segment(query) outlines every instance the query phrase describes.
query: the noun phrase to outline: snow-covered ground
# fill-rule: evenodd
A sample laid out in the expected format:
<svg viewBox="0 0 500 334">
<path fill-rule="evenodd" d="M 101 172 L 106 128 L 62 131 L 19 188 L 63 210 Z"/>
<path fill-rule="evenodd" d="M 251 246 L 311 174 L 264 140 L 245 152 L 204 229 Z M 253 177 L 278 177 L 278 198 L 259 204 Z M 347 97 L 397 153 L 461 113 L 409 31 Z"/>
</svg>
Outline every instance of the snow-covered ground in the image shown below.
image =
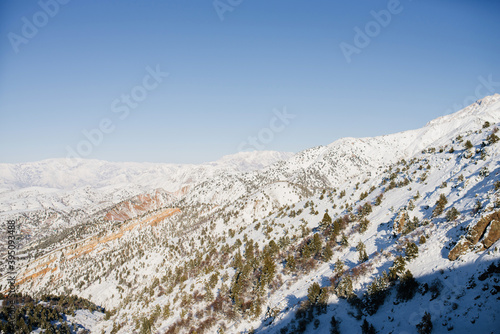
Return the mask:
<svg viewBox="0 0 500 334">
<path fill-rule="evenodd" d="M 360 333 L 362 320 L 367 320 L 380 333 L 414 333 L 425 312 L 431 315 L 434 333 L 496 333 L 500 327 L 499 308 L 499 274 L 481 276 L 491 264 L 500 261 L 500 240 L 486 250 L 468 252 L 455 261 L 448 260 L 449 252 L 471 226 L 483 217 L 500 209 L 500 142 L 492 142 L 490 137 L 500 125 L 500 94 L 483 99 L 454 114 L 431 121 L 423 128 L 375 138 L 344 138 L 324 147 L 315 147 L 292 156 L 275 154 L 260 165 L 258 155 L 251 155 L 247 168 L 230 158 L 223 158 L 219 165 L 232 167 L 202 172 L 196 167 L 172 178 L 171 188 L 161 184 L 167 192 L 191 184 L 171 205 L 181 211 L 155 224 L 149 223 L 168 208 L 159 208 L 114 226 L 96 227 L 95 235 L 79 242 L 63 239 L 57 250 L 22 263 L 19 277 L 26 278 L 19 287 L 21 291 L 39 294 L 49 291 L 62 294 L 68 291 L 114 311 L 109 320 L 89 317 L 78 319 L 92 327 L 92 331 L 110 331 L 119 324 L 119 333 L 139 332 L 146 322 L 161 334 L 176 326 L 183 333 L 198 328 L 198 332 L 215 333 L 222 327 L 225 333 L 293 333 L 299 330 L 299 310 L 308 299 L 308 289 L 315 282 L 328 291 L 326 314 L 315 314 L 306 327 L 307 332 L 330 333 L 330 319 L 335 316 L 341 333 Z M 388 297 L 376 313 L 359 312 L 339 295 L 332 284 L 337 260 L 341 260 L 347 270 L 342 277 L 351 277 L 355 294 L 362 299 L 372 282 L 390 268 L 398 255 L 405 255 L 408 241 L 418 245 L 418 257 L 407 261 L 406 266 L 420 285 L 419 291 L 408 302 L 396 299 L 399 280 L 388 291 Z M 329 259 L 318 256 L 309 267 L 294 272 L 284 268 L 290 255 L 301 261 L 304 244 L 315 235 L 333 247 L 333 256 Z M 165 174 L 165 169 L 145 172 L 149 181 L 139 171 L 136 180 L 126 179 L 130 187 L 114 184 L 114 179 L 91 179 L 88 191 L 100 186 L 126 190 L 153 185 L 154 173 Z M 348 246 L 341 246 L 342 235 L 332 236 L 319 226 L 325 212 L 335 221 L 346 216 L 350 219 L 343 230 Z M 264 253 L 272 248 L 271 240 L 278 246 L 273 258 L 276 268 L 274 280 L 262 288 L 257 287 L 264 272 Z M 247 310 L 235 308 L 233 291 L 242 289 L 242 300 L 252 306 Z M 369 260 L 361 264 L 356 246 L 361 241 L 365 246 Z M 433 212 L 441 194 L 447 199 L 443 212 L 434 217 Z M 257 263 L 244 253 L 250 242 L 255 244 Z M 406 235 L 396 228 L 402 220 L 407 225 L 415 221 L 413 228 Z M 372 211 L 361 217 L 357 207 L 370 202 Z M 251 266 L 243 270 L 232 262 L 240 256 Z M 454 207 L 459 214 L 449 221 L 445 215 Z M 22 188 L 12 192 L 24 191 L 37 196 L 39 189 Z M 358 229 L 363 217 L 369 221 L 365 232 Z M 69 186 L 85 180 L 84 173 L 70 182 Z M 242 288 L 237 285 L 238 277 L 247 277 Z M 85 201 L 85 195 L 79 194 L 74 201 Z M 33 183 L 29 186 L 49 186 L 51 181 L 43 184 Z M 474 146 L 469 149 L 464 146 L 469 141 Z M 438 292 L 426 290 L 425 284 Z"/>
</svg>

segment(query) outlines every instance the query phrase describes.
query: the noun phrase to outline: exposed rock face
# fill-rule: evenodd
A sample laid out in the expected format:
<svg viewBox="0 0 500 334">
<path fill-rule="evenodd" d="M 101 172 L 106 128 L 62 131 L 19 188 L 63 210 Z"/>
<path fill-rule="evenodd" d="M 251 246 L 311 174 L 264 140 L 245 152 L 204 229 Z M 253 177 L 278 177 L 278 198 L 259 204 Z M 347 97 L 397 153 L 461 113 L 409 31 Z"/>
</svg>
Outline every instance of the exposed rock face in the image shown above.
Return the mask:
<svg viewBox="0 0 500 334">
<path fill-rule="evenodd" d="M 135 196 L 129 200 L 124 201 L 118 204 L 105 215 L 105 220 L 119 221 L 123 221 L 137 217 L 149 211 L 156 210 L 163 207 L 168 203 L 172 201 L 174 197 L 170 194 L 161 189 L 156 189 L 153 193 L 147 194 L 142 194 Z"/>
<path fill-rule="evenodd" d="M 456 260 L 460 256 L 467 253 L 474 248 L 477 243 L 481 241 L 480 249 L 486 249 L 490 247 L 498 240 L 500 239 L 500 210 L 480 219 L 476 224 L 469 226 L 469 230 L 465 237 L 462 237 L 453 249 L 449 253 L 448 258 L 452 261 Z"/>
<path fill-rule="evenodd" d="M 499 220 L 495 220 L 493 221 L 492 221 L 488 230 L 485 237 L 482 242 L 485 248 L 488 248 L 492 246 L 500 237 L 500 222 Z"/>
<path fill-rule="evenodd" d="M 469 242 L 466 238 L 462 238 L 449 253 L 448 258 L 452 261 L 456 260 L 459 256 L 464 254 L 468 252 L 471 248 L 472 245 L 470 241 Z"/>
<path fill-rule="evenodd" d="M 405 211 L 401 211 L 398 215 L 394 221 L 394 232 L 398 233 L 396 234 L 402 233 L 409 220 L 409 217 L 407 212 Z"/>
</svg>

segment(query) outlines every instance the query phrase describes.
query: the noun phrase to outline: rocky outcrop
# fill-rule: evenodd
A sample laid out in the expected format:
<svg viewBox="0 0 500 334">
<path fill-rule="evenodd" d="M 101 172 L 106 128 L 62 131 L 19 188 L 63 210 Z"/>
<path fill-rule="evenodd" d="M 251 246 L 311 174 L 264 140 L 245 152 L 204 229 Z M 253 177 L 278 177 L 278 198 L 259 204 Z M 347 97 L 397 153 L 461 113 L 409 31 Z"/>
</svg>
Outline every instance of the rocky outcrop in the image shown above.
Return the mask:
<svg viewBox="0 0 500 334">
<path fill-rule="evenodd" d="M 17 276 L 16 285 L 24 284 L 29 281 L 35 281 L 42 278 L 46 275 L 56 272 L 59 266 L 62 261 L 72 261 L 97 249 L 102 245 L 123 237 L 126 232 L 137 228 L 141 229 L 147 226 L 155 226 L 167 218 L 181 212 L 179 208 L 167 208 L 153 215 L 144 218 L 138 219 L 129 224 L 121 226 L 118 231 L 107 234 L 108 235 L 90 237 L 76 243 L 64 246 L 42 257 L 35 260 L 31 263 L 27 265 L 25 269 Z M 5 294 L 7 291 L 3 291 Z"/>
<path fill-rule="evenodd" d="M 500 222 L 499 220 L 495 220 L 490 223 L 490 226 L 486 232 L 485 236 L 482 242 L 485 248 L 488 248 L 492 246 L 496 241 L 500 239 Z"/>
<path fill-rule="evenodd" d="M 454 261 L 460 256 L 470 251 L 478 246 L 479 250 L 487 249 L 493 245 L 496 241 L 500 239 L 500 210 L 499 210 L 491 214 L 482 218 L 475 224 L 469 226 L 469 230 L 467 234 L 461 238 L 454 248 L 450 251 L 448 256 L 449 260 Z"/>
<path fill-rule="evenodd" d="M 157 210 L 172 202 L 175 198 L 170 194 L 161 189 L 158 189 L 153 192 L 148 194 L 140 194 L 128 200 L 118 203 L 117 205 L 107 212 L 104 218 L 111 221 L 125 221 L 139 216 L 150 211 Z"/>
</svg>

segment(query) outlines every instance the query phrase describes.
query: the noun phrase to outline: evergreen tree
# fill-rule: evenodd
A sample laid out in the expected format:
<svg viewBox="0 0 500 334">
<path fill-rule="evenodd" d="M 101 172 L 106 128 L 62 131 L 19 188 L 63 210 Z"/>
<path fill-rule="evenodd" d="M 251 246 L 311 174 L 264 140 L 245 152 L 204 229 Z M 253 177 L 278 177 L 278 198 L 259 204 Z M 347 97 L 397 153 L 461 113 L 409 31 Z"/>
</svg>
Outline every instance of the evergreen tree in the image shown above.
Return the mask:
<svg viewBox="0 0 500 334">
<path fill-rule="evenodd" d="M 312 240 L 311 245 L 311 249 L 312 253 L 317 254 L 321 252 L 322 246 L 322 241 L 319 234 L 317 233 L 315 233 Z"/>
<path fill-rule="evenodd" d="M 336 288 L 335 289 L 336 295 L 342 298 L 348 298 L 353 295 L 353 289 L 352 280 L 350 276 L 348 275 L 344 275 L 339 282 Z"/>
<path fill-rule="evenodd" d="M 333 251 L 329 243 L 327 243 L 323 252 L 323 260 L 326 262 L 330 261 L 333 255 Z"/>
<path fill-rule="evenodd" d="M 249 240 L 248 242 L 247 240 L 245 251 L 245 257 L 247 262 L 252 262 L 254 259 L 254 247 L 253 240 Z"/>
<path fill-rule="evenodd" d="M 286 259 L 286 268 L 290 271 L 295 271 L 296 269 L 296 262 L 295 258 L 291 253 Z"/>
<path fill-rule="evenodd" d="M 332 221 L 331 217 L 329 216 L 327 212 L 326 211 L 323 217 L 323 218 L 320 223 L 320 227 L 323 229 L 325 229 L 331 225 Z"/>
<path fill-rule="evenodd" d="M 410 260 L 416 258 L 418 255 L 418 246 L 413 242 L 409 242 L 406 246 L 405 252 L 405 256 L 407 260 Z"/>
<path fill-rule="evenodd" d="M 342 232 L 341 242 L 341 246 L 344 247 L 348 247 L 349 245 L 349 244 L 347 236 L 343 233 Z"/>
<path fill-rule="evenodd" d="M 234 255 L 232 266 L 235 268 L 233 269 L 240 270 L 242 267 L 243 269 L 243 260 L 241 255 L 239 251 Z"/>
<path fill-rule="evenodd" d="M 389 278 L 393 281 L 394 281 L 400 276 L 403 274 L 405 269 L 406 263 L 405 259 L 401 256 L 397 256 L 393 264 L 393 265 L 389 270 Z"/>
<path fill-rule="evenodd" d="M 369 225 L 370 221 L 368 219 L 364 218 L 362 218 L 360 222 L 360 233 L 362 233 L 366 232 L 367 229 Z"/>
<path fill-rule="evenodd" d="M 335 263 L 335 273 L 337 276 L 341 276 L 344 272 L 344 268 L 345 266 L 342 260 L 339 258 Z"/>
<path fill-rule="evenodd" d="M 495 143 L 499 141 L 500 139 L 495 133 L 491 133 L 486 139 L 490 145 Z"/>
<path fill-rule="evenodd" d="M 431 315 L 427 312 L 426 311 L 420 323 L 416 325 L 417 331 L 420 334 L 429 334 L 432 332 L 433 324 L 432 326 Z"/>
<path fill-rule="evenodd" d="M 436 217 L 442 214 L 446 205 L 449 202 L 444 194 L 440 194 L 440 196 L 438 200 L 436 202 L 435 208 L 433 212 L 433 216 Z"/>
<path fill-rule="evenodd" d="M 343 219 L 339 218 L 335 220 L 333 224 L 333 233 L 334 237 L 338 236 L 339 235 L 341 231 L 341 226 L 342 220 Z"/>
<path fill-rule="evenodd" d="M 378 309 L 384 302 L 387 295 L 387 291 L 389 280 L 386 272 L 384 271 L 382 276 L 377 278 L 372 282 L 368 288 L 368 293 L 365 304 L 366 309 L 369 315 L 372 315 L 376 313 Z"/>
<path fill-rule="evenodd" d="M 362 263 L 367 261 L 368 260 L 368 256 L 366 252 L 366 248 L 363 242 L 360 241 L 357 245 L 356 248 L 359 254 L 359 261 Z"/>
<path fill-rule="evenodd" d="M 366 319 L 364 319 L 363 323 L 361 326 L 361 328 L 362 334 L 375 334 L 376 332 L 376 331 L 373 325 L 368 323 Z"/>
<path fill-rule="evenodd" d="M 149 318 L 145 317 L 143 317 L 141 325 L 141 329 L 140 333 L 143 334 L 151 334 L 151 324 Z"/>
<path fill-rule="evenodd" d="M 454 207 L 453 207 L 447 211 L 446 216 L 447 221 L 450 222 L 456 220 L 460 214 L 460 212 Z"/>
<path fill-rule="evenodd" d="M 404 274 L 400 279 L 400 284 L 398 285 L 397 294 L 397 298 L 403 300 L 403 301 L 407 301 L 413 298 L 416 292 L 418 287 L 418 283 L 414 278 L 410 270 L 406 270 Z"/>
<path fill-rule="evenodd" d="M 316 282 L 315 281 L 308 289 L 308 294 L 307 296 L 310 304 L 312 305 L 316 304 L 319 298 L 321 292 L 321 288 L 319 284 Z"/>
<path fill-rule="evenodd" d="M 330 322 L 331 327 L 330 332 L 330 334 L 340 334 L 339 326 L 339 322 L 336 319 L 334 315 L 333 315 Z"/>
<path fill-rule="evenodd" d="M 368 202 L 367 202 L 358 210 L 358 214 L 362 217 L 364 217 L 372 212 L 372 207 L 370 203 Z"/>
<path fill-rule="evenodd" d="M 276 266 L 274 262 L 274 261 L 269 253 L 264 254 L 264 264 L 262 268 L 261 281 L 261 286 L 263 287 L 271 283 L 274 278 L 276 271 Z"/>
</svg>

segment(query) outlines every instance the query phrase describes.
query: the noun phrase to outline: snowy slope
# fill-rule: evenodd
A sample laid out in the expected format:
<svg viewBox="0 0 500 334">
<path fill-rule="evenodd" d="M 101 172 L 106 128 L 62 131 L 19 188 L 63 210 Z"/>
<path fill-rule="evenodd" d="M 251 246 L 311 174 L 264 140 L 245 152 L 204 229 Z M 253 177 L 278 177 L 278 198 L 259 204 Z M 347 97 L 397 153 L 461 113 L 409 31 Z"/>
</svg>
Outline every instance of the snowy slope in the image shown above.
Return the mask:
<svg viewBox="0 0 500 334">
<path fill-rule="evenodd" d="M 41 294 L 48 291 L 61 294 L 71 292 L 112 310 L 109 320 L 92 319 L 92 331 L 110 333 L 114 326 L 121 333 L 140 332 L 148 322 L 155 332 L 242 333 L 330 333 L 332 315 L 336 319 L 341 333 L 361 333 L 361 325 L 365 319 L 380 333 L 414 333 L 425 312 L 430 314 L 434 333 L 495 333 L 500 326 L 499 307 L 500 275 L 486 268 L 500 261 L 500 240 L 484 251 L 480 242 L 493 230 L 492 225 L 482 235 L 474 251 L 467 252 L 454 261 L 448 259 L 449 252 L 479 220 L 500 209 L 500 143 L 490 139 L 500 125 L 500 95 L 483 99 L 454 114 L 431 121 L 423 128 L 375 138 L 344 138 L 327 146 L 313 148 L 259 170 L 236 172 L 225 170 L 196 184 L 178 201 L 115 225 L 96 225 L 94 234 L 82 239 L 63 238 L 61 244 L 44 246 L 49 250 L 19 264 L 19 291 Z M 365 308 L 369 286 L 392 267 L 397 256 L 405 256 L 410 242 L 415 243 L 419 255 L 405 262 L 417 282 L 418 288 L 409 300 L 397 297 L 403 280 L 403 271 L 391 281 L 384 281 L 385 300 L 374 314 Z M 324 310 L 310 303 L 308 295 L 313 283 L 318 283 L 326 297 Z M 348 302 L 338 284 L 344 279 L 352 281 L 352 294 Z M 364 243 L 368 259 L 361 262 L 356 245 Z M 442 194 L 448 200 L 439 214 L 435 208 Z M 345 270 L 336 275 L 338 259 L 343 262 Z M 326 212 L 332 222 L 320 224 Z M 289 267 L 290 256 L 297 262 L 295 267 Z M 359 210 L 369 202 L 371 211 Z M 326 257 L 328 245 L 333 255 Z M 458 213 L 452 217 L 453 207 Z"/>
</svg>

